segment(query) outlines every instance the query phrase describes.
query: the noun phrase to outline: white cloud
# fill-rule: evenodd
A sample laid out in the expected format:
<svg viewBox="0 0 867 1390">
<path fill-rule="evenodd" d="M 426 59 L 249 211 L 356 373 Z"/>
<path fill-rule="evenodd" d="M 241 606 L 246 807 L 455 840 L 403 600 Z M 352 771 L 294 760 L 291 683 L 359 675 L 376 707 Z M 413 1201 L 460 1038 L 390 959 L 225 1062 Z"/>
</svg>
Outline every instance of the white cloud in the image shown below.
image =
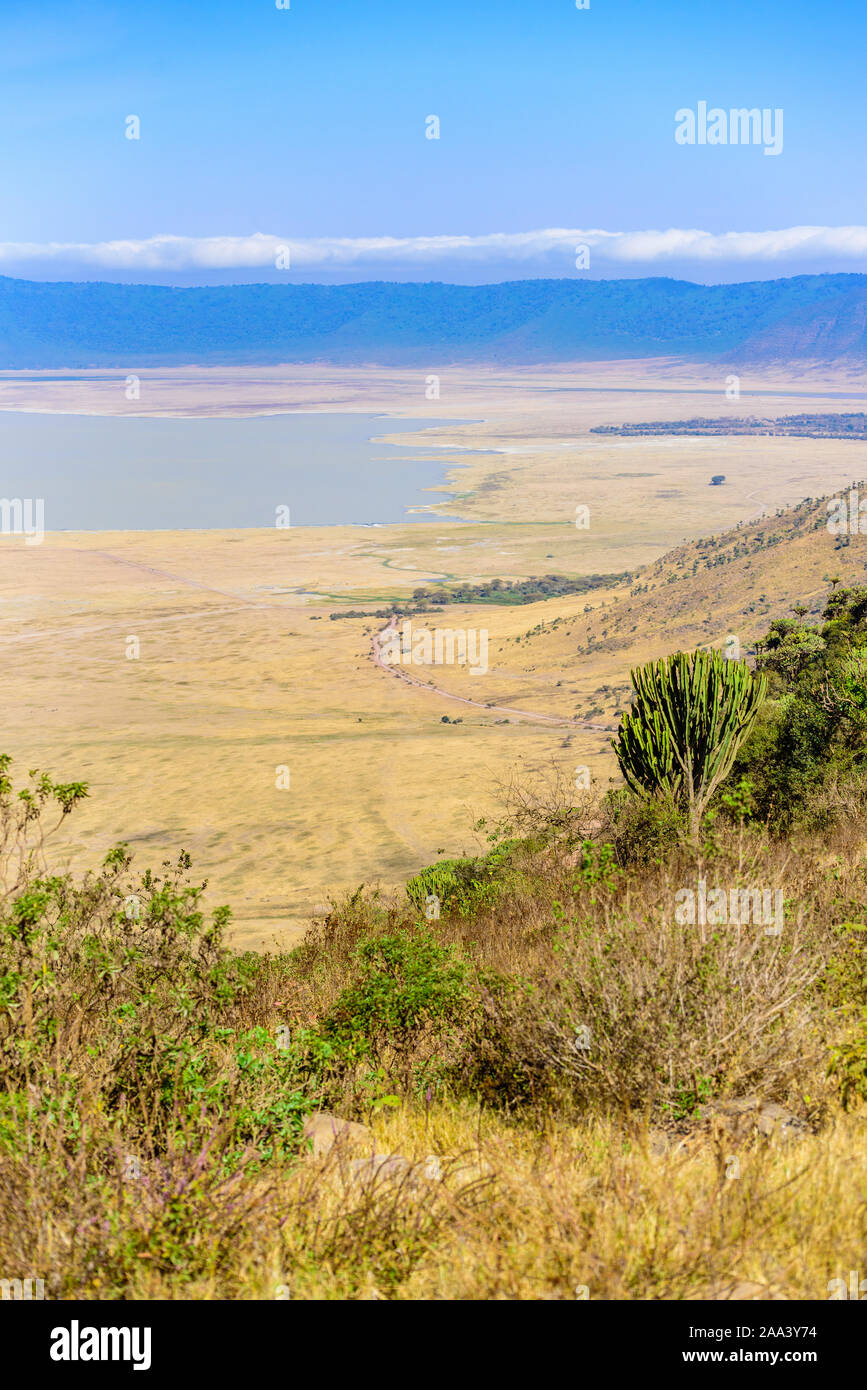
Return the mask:
<svg viewBox="0 0 867 1390">
<path fill-rule="evenodd" d="M 289 247 L 292 266 L 303 270 L 338 268 L 356 264 L 420 266 L 451 260 L 472 263 L 546 261 L 555 272 L 557 264 L 572 266 L 577 245 L 589 246 L 595 262 L 650 264 L 659 262 L 736 263 L 758 262 L 785 265 L 786 261 L 850 262 L 867 256 L 867 226 L 830 227 L 804 226 L 771 231 L 712 233 L 692 228 L 625 232 L 578 229 L 551 229 L 517 233 L 494 233 L 476 236 L 440 236 L 294 239 L 258 233 L 247 237 L 220 236 L 196 238 L 161 235 L 145 239 L 84 243 L 0 243 L 0 269 L 16 264 L 53 261 L 112 270 L 171 271 L 273 268 L 279 254 Z"/>
</svg>

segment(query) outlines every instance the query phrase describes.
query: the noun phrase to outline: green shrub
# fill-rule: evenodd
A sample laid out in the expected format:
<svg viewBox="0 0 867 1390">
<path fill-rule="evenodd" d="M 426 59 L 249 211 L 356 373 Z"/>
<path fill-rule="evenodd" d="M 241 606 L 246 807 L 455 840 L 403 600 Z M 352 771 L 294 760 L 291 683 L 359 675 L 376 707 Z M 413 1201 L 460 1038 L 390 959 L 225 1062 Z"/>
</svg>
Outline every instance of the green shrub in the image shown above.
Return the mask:
<svg viewBox="0 0 867 1390">
<path fill-rule="evenodd" d="M 468 966 L 452 948 L 439 945 L 428 931 L 404 931 L 363 941 L 356 951 L 357 973 L 355 980 L 344 990 L 321 1025 L 321 1036 L 334 1044 L 349 1061 L 364 1058 L 387 1073 L 395 1072 L 408 1089 L 414 1075 L 418 1084 L 427 1077 L 436 1060 L 443 1056 L 458 1024 L 469 1016 L 471 1001 Z"/>
<path fill-rule="evenodd" d="M 839 1089 L 841 1101 L 845 1109 L 849 1109 L 854 1103 L 867 1101 L 867 1009 L 861 1009 L 859 1024 L 853 1037 L 832 1050 L 828 1073 L 835 1081 Z"/>
<path fill-rule="evenodd" d="M 620 789 L 607 795 L 604 808 L 609 820 L 607 832 L 610 836 L 618 863 L 623 866 L 646 866 L 662 864 L 685 837 L 686 829 L 685 819 L 670 796 L 638 797 L 627 789 Z"/>
<path fill-rule="evenodd" d="M 427 900 L 431 895 L 439 900 L 440 911 L 452 911 L 465 918 L 470 918 L 482 911 L 492 908 L 504 893 L 515 884 L 517 873 L 511 863 L 512 852 L 522 843 L 516 840 L 505 840 L 486 855 L 474 858 L 446 859 L 427 867 L 407 883 L 406 890 L 411 902 L 421 911 L 425 910 Z"/>
<path fill-rule="evenodd" d="M 857 803 L 863 803 L 864 790 L 859 781 L 867 751 L 867 588 L 839 589 L 828 597 L 820 629 L 789 619 L 775 620 L 764 640 L 756 644 L 757 666 L 768 676 L 771 696 L 735 759 L 732 776 L 748 778 L 753 787 L 753 814 L 777 834 L 785 834 L 798 827 L 824 829 L 851 812 L 851 802 L 844 790 L 851 786 Z M 828 789 L 843 789 L 845 795 L 827 795 Z"/>
<path fill-rule="evenodd" d="M 221 1142 L 222 1163 L 251 1148 L 262 1161 L 286 1156 L 299 1147 L 304 1112 L 312 1107 L 312 1080 L 263 1028 L 238 1027 L 244 1004 L 267 965 L 260 957 L 233 955 L 222 943 L 229 909 L 216 908 L 208 919 L 200 904 L 205 885 L 190 883 L 187 854 L 159 874 L 132 875 L 131 856 L 123 845 L 111 850 L 99 871 L 76 882 L 71 874 L 50 875 L 43 864 L 44 817 L 53 803 L 64 817 L 87 791 L 81 784 L 57 784 L 35 773 L 24 792 L 14 795 L 7 758 L 0 762 L 0 841 L 7 849 L 0 863 L 4 892 L 0 898 L 0 1074 L 5 1091 L 0 1142 L 9 1151 L 32 1143 L 34 1126 L 42 1126 L 71 1155 L 83 1144 L 122 1141 L 152 1155 L 198 1144 L 203 1134 L 229 1122 Z"/>
</svg>

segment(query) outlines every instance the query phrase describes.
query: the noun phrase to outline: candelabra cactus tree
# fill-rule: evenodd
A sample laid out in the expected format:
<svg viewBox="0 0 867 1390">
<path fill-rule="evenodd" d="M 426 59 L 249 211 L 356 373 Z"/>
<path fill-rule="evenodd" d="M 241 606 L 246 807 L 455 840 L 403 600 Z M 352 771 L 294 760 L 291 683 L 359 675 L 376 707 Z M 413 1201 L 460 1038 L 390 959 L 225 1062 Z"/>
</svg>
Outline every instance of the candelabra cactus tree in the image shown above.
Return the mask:
<svg viewBox="0 0 867 1390">
<path fill-rule="evenodd" d="M 724 659 L 718 651 L 698 651 L 690 654 L 678 653 L 630 672 L 636 697 L 631 710 L 623 716 L 614 747 L 623 775 L 632 789 L 641 794 L 669 793 L 687 817 L 690 839 L 697 843 L 703 814 L 712 795 L 731 769 L 737 750 L 754 723 L 767 689 L 764 675 L 755 676 L 745 662 Z"/>
</svg>

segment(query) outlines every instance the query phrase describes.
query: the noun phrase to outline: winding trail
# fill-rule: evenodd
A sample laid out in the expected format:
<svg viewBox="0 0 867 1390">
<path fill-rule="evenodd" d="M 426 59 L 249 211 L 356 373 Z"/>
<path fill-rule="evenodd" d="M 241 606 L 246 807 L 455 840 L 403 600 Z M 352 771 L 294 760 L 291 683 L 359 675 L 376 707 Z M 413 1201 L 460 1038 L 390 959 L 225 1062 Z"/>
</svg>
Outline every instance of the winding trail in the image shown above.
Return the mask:
<svg viewBox="0 0 867 1390">
<path fill-rule="evenodd" d="M 556 726 L 610 733 L 616 732 L 616 727 L 505 706 L 494 705 L 458 695 L 423 681 L 383 659 L 382 645 L 398 632 L 394 619 L 390 619 L 386 627 L 374 635 L 371 644 L 371 657 L 375 666 L 400 680 L 425 692 L 468 706 L 478 708 L 488 713 L 513 715 L 529 720 Z"/>
</svg>

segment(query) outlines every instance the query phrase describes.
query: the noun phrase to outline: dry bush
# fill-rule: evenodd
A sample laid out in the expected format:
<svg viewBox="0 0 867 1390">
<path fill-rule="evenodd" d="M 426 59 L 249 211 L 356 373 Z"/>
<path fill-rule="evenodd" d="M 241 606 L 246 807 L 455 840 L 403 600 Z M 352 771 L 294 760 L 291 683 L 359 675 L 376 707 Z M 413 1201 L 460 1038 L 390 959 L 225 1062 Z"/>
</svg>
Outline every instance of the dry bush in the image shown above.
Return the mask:
<svg viewBox="0 0 867 1390">
<path fill-rule="evenodd" d="M 434 930 L 439 941 L 457 947 L 472 967 L 479 1006 L 468 1014 L 460 1042 L 443 1061 L 441 1083 L 500 1107 L 556 1107 L 565 1113 L 643 1110 L 659 1119 L 683 1117 L 705 1100 L 753 1093 L 791 1105 L 814 1123 L 834 1097 L 827 1067 L 832 1048 L 852 1029 L 858 1009 L 867 1002 L 867 963 L 862 937 L 843 926 L 861 917 L 867 889 L 867 861 L 858 859 L 855 849 L 866 829 L 852 821 L 834 833 L 820 858 L 809 840 L 773 841 L 759 829 L 717 827 L 698 860 L 675 844 L 662 864 L 621 866 L 615 849 L 599 837 L 577 841 L 569 819 L 556 819 L 545 801 L 542 827 L 509 850 L 508 891 L 471 918 L 449 911 L 431 925 L 411 903 L 355 898 L 335 912 L 299 953 L 301 990 L 314 988 L 320 1010 L 327 1012 L 353 975 L 353 953 L 361 939 L 381 932 Z M 785 919 L 779 935 L 768 933 L 763 922 L 714 926 L 676 921 L 677 891 L 697 888 L 699 878 L 727 893 L 756 887 L 783 894 Z M 524 802 L 529 818 L 539 803 Z"/>
</svg>

